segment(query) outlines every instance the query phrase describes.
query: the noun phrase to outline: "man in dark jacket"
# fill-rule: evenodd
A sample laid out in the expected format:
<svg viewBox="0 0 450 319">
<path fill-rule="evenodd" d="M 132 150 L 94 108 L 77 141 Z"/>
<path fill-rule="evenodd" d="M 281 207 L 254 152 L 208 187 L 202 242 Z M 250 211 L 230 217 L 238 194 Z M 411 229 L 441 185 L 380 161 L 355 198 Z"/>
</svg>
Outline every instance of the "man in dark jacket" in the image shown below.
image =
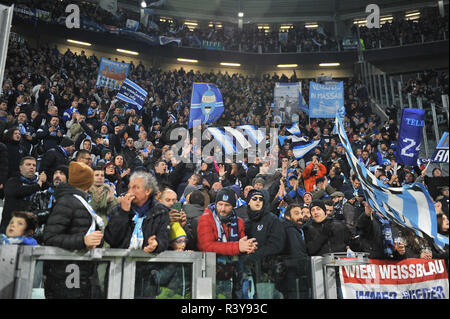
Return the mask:
<svg viewBox="0 0 450 319">
<path fill-rule="evenodd" d="M 203 193 L 199 190 L 195 190 L 186 196 L 186 203 L 183 207 L 187 217 L 187 222 L 191 225 L 192 231 L 192 236 L 190 239 L 188 236 L 188 241 L 186 249 L 191 250 L 197 250 L 197 233 L 198 221 L 200 217 L 203 213 L 205 209 L 205 199 Z"/>
<path fill-rule="evenodd" d="M 39 170 L 41 172 L 45 172 L 49 177 L 53 176 L 55 168 L 61 165 L 69 166 L 70 157 L 75 149 L 74 143 L 71 139 L 67 138 L 63 138 L 61 144 L 52 149 L 48 150 L 43 156 Z"/>
<path fill-rule="evenodd" d="M 0 228 L 0 233 L 4 233 L 8 224 L 9 224 L 13 211 L 28 211 L 31 205 L 32 196 L 37 192 L 42 189 L 47 179 L 46 173 L 40 173 L 42 174 L 36 177 L 36 161 L 34 157 L 28 156 L 22 158 L 19 164 L 20 176 L 16 177 L 11 177 L 6 183 L 4 187 L 5 195 L 5 199 Z"/>
<path fill-rule="evenodd" d="M 60 183 L 55 190 L 56 202 L 46 224 L 43 235 L 44 245 L 59 247 L 70 251 L 87 249 L 91 250 L 103 244 L 103 222 L 100 216 L 96 215 L 92 208 L 88 203 L 89 196 L 87 192 L 93 183 L 93 170 L 84 163 L 71 162 L 69 166 L 69 183 Z M 78 299 L 97 298 L 101 297 L 100 288 L 98 281 L 97 264 L 92 262 L 44 262 L 44 286 L 46 299 Z M 67 267 L 72 264 L 77 265 L 79 272 L 79 286 L 67 287 Z"/>
<path fill-rule="evenodd" d="M 323 201 L 317 200 L 311 203 L 311 210 L 312 222 L 304 226 L 306 244 L 308 252 L 310 256 L 319 256 L 330 253 L 337 252 L 345 252 L 350 244 L 351 239 L 351 235 L 349 230 L 341 221 L 337 221 L 331 218 L 326 216 L 326 209 Z"/>
<path fill-rule="evenodd" d="M 402 259 L 401 255 L 398 251 L 406 248 L 394 244 L 394 239 L 399 234 L 397 227 L 393 227 L 393 223 L 392 223 L 380 213 L 375 212 L 368 204 L 364 204 L 364 213 L 360 215 L 357 221 L 356 227 L 360 235 L 360 250 L 366 252 L 370 253 L 369 258 L 374 259 Z"/>
<path fill-rule="evenodd" d="M 105 241 L 110 244 L 111 248 L 123 248 L 142 249 L 146 252 L 151 253 L 159 253 L 166 250 L 169 246 L 169 233 L 170 229 L 169 216 L 170 208 L 154 200 L 154 195 L 158 190 L 157 180 L 149 173 L 142 171 L 137 171 L 131 175 L 130 180 L 128 193 L 123 196 L 119 197 L 119 204 L 115 205 L 109 212 L 110 219 L 105 230 Z"/>
<path fill-rule="evenodd" d="M 258 249 L 252 254 L 246 258 L 254 261 L 258 261 L 265 257 L 273 256 L 278 254 L 283 250 L 286 238 L 283 226 L 279 220 L 274 214 L 270 212 L 270 201 L 266 193 L 258 189 L 254 189 L 249 191 L 247 198 L 247 213 L 250 219 L 246 222 L 245 229 L 246 235 L 250 238 L 255 238 L 258 243 Z"/>
<path fill-rule="evenodd" d="M 286 299 L 304 299 L 309 298 L 308 289 L 311 286 L 309 282 L 309 258 L 304 237 L 304 233 L 302 229 L 303 223 L 303 219 L 302 206 L 298 204 L 290 204 L 285 211 L 285 218 L 281 220 L 286 233 L 286 244 L 282 254 L 285 267 L 285 273 L 280 283 L 280 289 Z"/>
</svg>

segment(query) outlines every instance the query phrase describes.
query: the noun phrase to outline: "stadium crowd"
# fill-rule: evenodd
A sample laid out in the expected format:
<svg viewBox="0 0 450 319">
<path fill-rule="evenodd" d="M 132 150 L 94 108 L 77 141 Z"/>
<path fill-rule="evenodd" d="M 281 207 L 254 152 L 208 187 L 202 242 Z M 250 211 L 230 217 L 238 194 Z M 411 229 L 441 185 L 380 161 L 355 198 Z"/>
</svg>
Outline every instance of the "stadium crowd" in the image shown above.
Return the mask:
<svg viewBox="0 0 450 319">
<path fill-rule="evenodd" d="M 99 63 L 99 58 L 48 47 L 33 48 L 28 45 L 10 42 L 0 105 L 0 189 L 4 202 L 0 231 L 2 243 L 55 246 L 70 250 L 91 249 L 96 247 L 133 248 L 156 254 L 168 249 L 216 252 L 220 255 L 243 257 L 246 265 L 284 254 L 294 259 L 350 250 L 368 252 L 371 258 L 397 260 L 408 258 L 444 258 L 448 261 L 448 250 L 441 252 L 429 241 L 387 220 L 365 203 L 360 181 L 351 171 L 342 145 L 332 131 L 332 120 L 310 119 L 299 111 L 299 127 L 305 141 L 321 140 L 319 146 L 301 158 L 295 158 L 290 142 L 277 145 L 279 168 L 269 175 L 264 154 L 251 163 L 245 156 L 244 162 L 194 163 L 177 160 L 170 146 L 177 142 L 170 139 L 170 133 L 176 128 L 187 127 L 192 82 L 214 83 L 220 88 L 226 108 L 216 126 L 252 125 L 263 128 L 278 127 L 280 135 L 287 135 L 286 126 L 275 124 L 272 113 L 273 91 L 276 82 L 298 82 L 295 73 L 292 77 L 264 74 L 261 79 L 240 74 L 188 72 L 182 69 L 168 71 L 131 64 L 129 77 L 149 93 L 143 110 L 130 109 L 115 98 L 117 91 L 95 86 Z M 429 173 L 425 167 L 408 167 L 395 162 L 398 125 L 395 117 L 383 121 L 371 110 L 366 87 L 355 79 L 344 79 L 346 116 L 343 124 L 355 154 L 383 183 L 394 187 L 419 181 L 426 185 L 435 203 L 440 234 L 448 237 L 448 178 L 436 167 Z M 63 288 L 65 267 L 49 262 L 46 267 L 48 297 L 75 296 Z M 287 265 L 286 276 L 280 279 L 280 288 L 286 296 L 294 296 L 293 278 L 304 270 Z M 196 152 L 193 140 L 186 140 L 186 159 Z M 88 278 L 93 272 L 87 265 L 82 273 Z M 307 93 L 309 81 L 303 81 Z"/>
<path fill-rule="evenodd" d="M 219 28 L 216 24 L 202 23 L 192 31 L 181 21 L 176 19 L 164 18 L 152 14 L 146 24 L 140 23 L 136 30 L 149 36 L 163 36 L 181 39 L 181 45 L 190 47 L 207 48 L 202 42 L 212 43 L 215 49 L 259 53 L 271 53 L 333 51 L 348 49 L 342 40 L 350 35 L 356 42 L 358 37 L 357 26 L 353 26 L 347 33 L 336 35 L 321 25 L 316 28 L 306 28 L 303 23 L 295 23 L 285 32 L 280 32 L 276 27 L 269 30 L 258 28 L 257 24 L 244 25 L 244 29 L 240 30 L 234 25 L 223 25 Z M 436 8 L 424 8 L 418 21 L 406 20 L 402 17 L 395 17 L 393 21 L 383 24 L 380 29 L 369 29 L 364 26 L 359 27 L 359 36 L 363 41 L 365 49 L 372 49 L 426 42 L 448 39 L 448 18 L 440 16 Z M 74 3 L 79 5 L 82 20 L 81 27 L 97 31 L 117 33 L 117 29 L 126 29 L 128 19 L 140 22 L 141 18 L 139 14 L 119 7 L 116 14 L 112 14 L 94 3 L 69 0 L 53 1 L 20 0 L 16 1 L 4 0 L 0 2 L 9 5 L 13 4 L 19 8 L 38 9 L 49 13 L 49 16 L 43 16 L 35 22 L 59 24 L 65 25 L 66 9 L 67 5 Z M 15 17 L 31 20 L 29 13 L 16 13 Z M 97 27 L 92 26 L 96 24 L 103 27 Z"/>
</svg>

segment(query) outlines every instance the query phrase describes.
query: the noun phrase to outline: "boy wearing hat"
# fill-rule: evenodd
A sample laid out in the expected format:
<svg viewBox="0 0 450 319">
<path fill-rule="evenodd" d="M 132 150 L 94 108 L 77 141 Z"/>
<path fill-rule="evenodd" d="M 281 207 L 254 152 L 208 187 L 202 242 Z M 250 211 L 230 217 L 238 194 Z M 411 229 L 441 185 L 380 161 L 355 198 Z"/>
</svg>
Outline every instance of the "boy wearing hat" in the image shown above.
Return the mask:
<svg viewBox="0 0 450 319">
<path fill-rule="evenodd" d="M 256 243 L 254 238 L 249 239 L 245 234 L 245 228 L 244 221 L 236 215 L 234 208 L 236 204 L 236 195 L 232 189 L 224 188 L 217 193 L 216 202 L 211 204 L 206 208 L 204 213 L 200 218 L 198 222 L 197 232 L 198 236 L 197 240 L 198 250 L 205 252 L 214 252 L 220 255 L 236 256 L 242 253 L 251 254 L 256 250 Z"/>
<path fill-rule="evenodd" d="M 55 204 L 46 224 L 43 235 L 43 240 L 45 245 L 63 248 L 70 251 L 92 249 L 102 245 L 103 235 L 102 231 L 104 226 L 101 217 L 97 215 L 88 202 L 90 197 L 87 192 L 94 182 L 94 172 L 88 165 L 78 162 L 71 162 L 69 166 L 69 176 L 68 183 L 61 183 L 55 190 Z M 95 263 L 76 263 L 72 262 L 44 262 L 44 272 L 46 279 L 44 284 L 46 299 L 64 299 L 95 298 L 100 296 L 93 295 L 92 282 L 98 281 Z M 77 264 L 80 269 L 80 286 L 68 289 L 65 282 L 67 277 L 66 268 L 70 264 Z"/>
<path fill-rule="evenodd" d="M 171 222 L 170 225 L 170 231 L 169 238 L 170 246 L 173 250 L 178 251 L 184 251 L 186 247 L 187 237 L 186 233 L 183 228 L 180 224 L 179 222 Z"/>
</svg>

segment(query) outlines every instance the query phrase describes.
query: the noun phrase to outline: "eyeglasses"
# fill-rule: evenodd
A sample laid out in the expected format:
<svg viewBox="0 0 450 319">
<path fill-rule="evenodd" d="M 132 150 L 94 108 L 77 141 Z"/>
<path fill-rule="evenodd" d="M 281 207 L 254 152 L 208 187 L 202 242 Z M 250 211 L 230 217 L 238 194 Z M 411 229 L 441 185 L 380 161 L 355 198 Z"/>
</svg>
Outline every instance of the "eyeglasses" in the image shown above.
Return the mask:
<svg viewBox="0 0 450 319">
<path fill-rule="evenodd" d="M 263 197 L 258 196 L 255 196 L 251 197 L 251 200 L 255 201 L 259 201 L 263 202 Z"/>
<path fill-rule="evenodd" d="M 83 159 L 88 161 L 92 161 L 92 158 L 90 157 L 85 157 L 87 158 L 83 158 Z"/>
</svg>

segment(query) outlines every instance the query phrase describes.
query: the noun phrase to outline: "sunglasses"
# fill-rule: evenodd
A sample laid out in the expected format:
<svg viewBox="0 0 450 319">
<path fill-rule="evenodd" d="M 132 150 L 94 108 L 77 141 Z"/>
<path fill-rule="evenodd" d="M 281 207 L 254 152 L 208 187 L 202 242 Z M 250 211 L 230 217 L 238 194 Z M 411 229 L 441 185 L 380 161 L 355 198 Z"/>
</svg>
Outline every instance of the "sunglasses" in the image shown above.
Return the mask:
<svg viewBox="0 0 450 319">
<path fill-rule="evenodd" d="M 258 196 L 255 196 L 251 197 L 251 200 L 255 201 L 259 201 L 263 202 L 263 197 Z"/>
</svg>

